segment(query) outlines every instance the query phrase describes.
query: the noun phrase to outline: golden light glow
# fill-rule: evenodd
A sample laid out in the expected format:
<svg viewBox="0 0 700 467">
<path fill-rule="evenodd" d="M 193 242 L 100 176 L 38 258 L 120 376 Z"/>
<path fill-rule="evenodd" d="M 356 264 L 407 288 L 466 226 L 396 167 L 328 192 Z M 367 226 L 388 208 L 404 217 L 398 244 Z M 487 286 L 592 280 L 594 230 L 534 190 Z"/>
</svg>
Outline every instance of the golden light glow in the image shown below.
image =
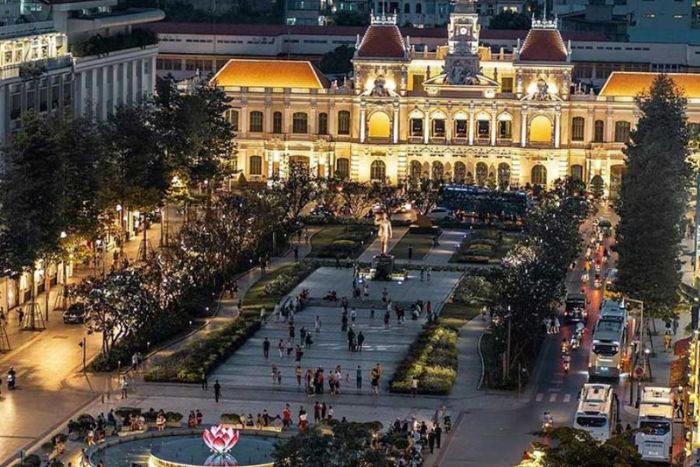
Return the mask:
<svg viewBox="0 0 700 467">
<path fill-rule="evenodd" d="M 640 93 L 648 90 L 659 73 L 627 72 L 614 71 L 610 76 L 600 92 L 600 96 L 611 97 L 633 97 Z M 675 83 L 679 88 L 683 89 L 687 98 L 700 98 L 700 74 L 678 73 L 667 74 Z"/>
<path fill-rule="evenodd" d="M 527 94 L 533 95 L 538 93 L 538 85 L 539 79 L 534 79 L 528 84 L 527 89 Z M 548 87 L 548 92 L 553 95 L 557 95 L 559 91 L 558 90 L 558 86 L 554 83 L 545 80 Z"/>
<path fill-rule="evenodd" d="M 389 138 L 390 134 L 391 126 L 389 117 L 386 113 L 382 112 L 376 112 L 371 115 L 368 123 L 369 133 L 369 138 Z"/>
<path fill-rule="evenodd" d="M 326 81 L 308 61 L 268 60 L 256 60 L 232 59 L 215 75 L 212 81 L 216 81 L 219 86 L 264 87 L 289 88 L 322 89 L 326 86 Z"/>
<path fill-rule="evenodd" d="M 374 89 L 375 81 L 380 75 L 368 77 L 365 83 L 364 90 L 369 92 Z M 383 78 L 385 82 L 384 88 L 394 92 L 396 91 L 396 82 L 390 78 L 385 76 L 381 75 Z"/>
<path fill-rule="evenodd" d="M 552 123 L 548 118 L 542 115 L 538 115 L 531 122 L 530 127 L 529 140 L 536 143 L 549 143 L 552 139 Z"/>
</svg>

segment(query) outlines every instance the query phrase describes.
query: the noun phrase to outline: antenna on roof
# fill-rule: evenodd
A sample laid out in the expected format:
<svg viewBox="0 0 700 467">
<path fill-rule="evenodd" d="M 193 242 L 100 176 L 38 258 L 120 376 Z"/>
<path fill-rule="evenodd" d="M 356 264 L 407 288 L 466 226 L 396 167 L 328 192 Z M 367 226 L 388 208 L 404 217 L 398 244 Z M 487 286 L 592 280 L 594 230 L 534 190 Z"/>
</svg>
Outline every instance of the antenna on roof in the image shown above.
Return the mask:
<svg viewBox="0 0 700 467">
<path fill-rule="evenodd" d="M 542 18 L 543 22 L 546 21 L 547 17 L 547 0 L 545 0 L 544 3 L 543 16 Z"/>
</svg>

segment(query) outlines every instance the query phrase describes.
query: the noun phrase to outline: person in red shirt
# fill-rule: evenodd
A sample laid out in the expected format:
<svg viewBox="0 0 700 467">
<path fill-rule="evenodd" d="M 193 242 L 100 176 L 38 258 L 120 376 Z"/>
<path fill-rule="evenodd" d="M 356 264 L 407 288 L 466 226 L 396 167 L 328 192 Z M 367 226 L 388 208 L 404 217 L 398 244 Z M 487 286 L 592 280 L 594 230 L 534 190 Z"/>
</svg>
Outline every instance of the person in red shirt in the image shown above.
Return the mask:
<svg viewBox="0 0 700 467">
<path fill-rule="evenodd" d="M 288 429 L 290 428 L 292 415 L 291 410 L 289 404 L 286 404 L 282 414 L 283 428 L 284 429 Z"/>
</svg>

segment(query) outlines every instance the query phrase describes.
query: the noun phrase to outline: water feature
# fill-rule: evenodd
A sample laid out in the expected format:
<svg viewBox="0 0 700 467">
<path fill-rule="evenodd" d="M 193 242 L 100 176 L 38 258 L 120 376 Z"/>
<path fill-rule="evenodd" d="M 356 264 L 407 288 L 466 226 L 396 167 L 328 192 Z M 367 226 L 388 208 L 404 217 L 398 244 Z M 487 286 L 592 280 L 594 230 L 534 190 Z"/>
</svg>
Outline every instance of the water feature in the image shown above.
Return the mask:
<svg viewBox="0 0 700 467">
<path fill-rule="evenodd" d="M 197 466 L 205 466 L 212 453 L 203 441 L 201 435 L 177 435 L 125 440 L 121 443 L 109 446 L 94 453 L 91 457 L 94 465 L 101 461 L 108 467 L 131 467 L 135 464 L 143 467 L 155 465 L 168 465 L 168 463 Z M 238 442 L 230 453 L 237 461 L 239 466 L 254 466 L 271 463 L 275 438 L 242 434 Z M 165 461 L 159 464 L 156 460 Z"/>
</svg>

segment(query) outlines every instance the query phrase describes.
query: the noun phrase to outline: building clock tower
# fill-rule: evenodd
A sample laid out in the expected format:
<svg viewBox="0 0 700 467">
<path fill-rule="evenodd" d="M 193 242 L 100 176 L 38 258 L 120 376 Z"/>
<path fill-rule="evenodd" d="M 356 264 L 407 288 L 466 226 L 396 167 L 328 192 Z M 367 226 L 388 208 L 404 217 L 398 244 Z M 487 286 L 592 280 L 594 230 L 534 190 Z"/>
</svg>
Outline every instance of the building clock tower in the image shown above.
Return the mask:
<svg viewBox="0 0 700 467">
<path fill-rule="evenodd" d="M 467 84 L 478 84 L 477 76 L 480 70 L 478 53 L 479 47 L 479 34 L 478 15 L 475 9 L 474 0 L 457 0 L 454 10 L 451 14 L 448 32 L 448 53 L 446 57 L 445 69 L 447 80 L 450 84 L 462 85 Z"/>
</svg>

